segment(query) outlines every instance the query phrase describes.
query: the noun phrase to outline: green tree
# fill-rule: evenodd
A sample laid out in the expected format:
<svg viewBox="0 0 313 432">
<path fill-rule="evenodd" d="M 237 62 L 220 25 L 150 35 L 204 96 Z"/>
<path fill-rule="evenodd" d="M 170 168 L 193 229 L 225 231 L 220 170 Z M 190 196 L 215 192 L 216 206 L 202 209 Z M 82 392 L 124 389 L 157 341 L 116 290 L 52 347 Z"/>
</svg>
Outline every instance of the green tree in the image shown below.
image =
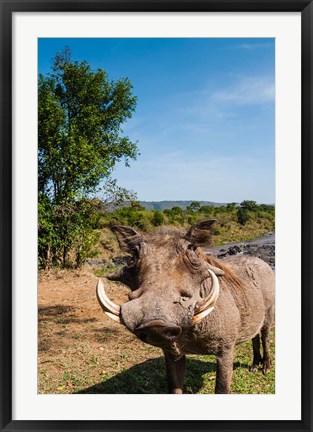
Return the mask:
<svg viewBox="0 0 313 432">
<path fill-rule="evenodd" d="M 174 215 L 181 215 L 182 213 L 182 208 L 178 206 L 173 206 L 171 210 Z"/>
<path fill-rule="evenodd" d="M 199 211 L 201 207 L 201 203 L 197 201 L 192 201 L 190 205 L 186 207 L 186 210 L 190 212 L 197 212 Z"/>
<path fill-rule="evenodd" d="M 237 211 L 237 220 L 241 225 L 245 225 L 248 220 L 250 219 L 250 215 L 248 211 L 244 208 L 243 207 L 239 207 Z"/>
<path fill-rule="evenodd" d="M 200 212 L 205 214 L 206 215 L 212 215 L 210 216 L 214 215 L 214 207 L 209 205 L 205 205 L 200 207 Z"/>
<path fill-rule="evenodd" d="M 127 78 L 110 82 L 104 70 L 92 71 L 87 62 L 75 62 L 71 60 L 69 50 L 56 56 L 53 65 L 53 73 L 46 76 L 39 75 L 39 103 L 38 116 L 39 126 L 38 130 L 39 146 L 39 186 L 40 192 L 49 193 L 55 202 L 63 201 L 78 196 L 83 193 L 94 192 L 100 181 L 110 174 L 116 162 L 124 158 L 127 165 L 129 158 L 137 158 L 137 146 L 126 136 L 121 135 L 121 124 L 131 117 L 136 105 L 136 98 L 132 94 L 132 85 Z"/>
<path fill-rule="evenodd" d="M 246 200 L 240 203 L 240 207 L 248 211 L 250 211 L 254 212 L 258 210 L 258 206 L 256 202 L 254 201 L 248 200 Z"/>
<path fill-rule="evenodd" d="M 240 203 L 240 205 L 237 210 L 237 220 L 241 225 L 245 225 L 250 218 L 255 218 L 259 208 L 256 202 L 254 201 L 249 200 L 245 200 Z"/>
<path fill-rule="evenodd" d="M 132 200 L 130 204 L 131 211 L 132 210 L 141 211 L 145 211 L 145 207 L 141 205 L 139 201 L 133 200 Z"/>
<path fill-rule="evenodd" d="M 230 202 L 232 203 L 228 203 L 226 206 L 226 210 L 229 212 L 230 212 L 236 209 L 237 205 L 237 203 L 235 202 Z"/>
<path fill-rule="evenodd" d="M 106 72 L 100 69 L 93 71 L 87 62 L 72 61 L 69 49 L 65 49 L 61 54 L 57 54 L 53 61 L 52 73 L 45 76 L 39 74 L 38 89 L 38 177 L 39 199 L 39 242 L 42 246 L 39 250 L 43 264 L 49 253 L 51 262 L 61 261 L 62 265 L 67 265 L 69 253 L 75 248 L 77 265 L 83 260 L 80 250 L 86 255 L 92 243 L 88 225 L 93 209 L 92 200 L 88 199 L 91 193 L 97 192 L 101 181 L 109 178 L 116 162 L 124 159 L 126 165 L 138 155 L 138 146 L 122 133 L 121 125 L 132 116 L 136 106 L 136 98 L 132 93 L 132 83 L 126 78 L 115 81 L 109 80 Z M 54 243 L 45 237 L 49 225 L 50 239 L 55 239 Z"/>
</svg>

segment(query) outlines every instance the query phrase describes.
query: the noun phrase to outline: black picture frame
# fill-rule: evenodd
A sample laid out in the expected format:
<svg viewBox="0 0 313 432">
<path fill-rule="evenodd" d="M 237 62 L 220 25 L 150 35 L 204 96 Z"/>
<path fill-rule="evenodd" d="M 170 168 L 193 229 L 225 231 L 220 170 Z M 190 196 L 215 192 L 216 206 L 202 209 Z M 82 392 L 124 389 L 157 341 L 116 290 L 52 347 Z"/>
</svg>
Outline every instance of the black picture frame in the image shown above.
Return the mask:
<svg viewBox="0 0 313 432">
<path fill-rule="evenodd" d="M 0 270 L 1 289 L 0 294 L 1 320 L 1 360 L 0 384 L 1 414 L 0 420 L 1 431 L 68 431 L 72 430 L 81 431 L 125 431 L 146 430 L 166 432 L 172 430 L 189 431 L 193 430 L 228 431 L 238 430 L 259 431 L 312 431 L 312 304 L 312 201 L 312 145 L 313 131 L 312 127 L 313 65 L 313 1 L 303 0 L 211 0 L 196 1 L 188 0 L 153 1 L 135 0 L 100 0 L 88 1 L 82 0 L 64 1 L 24 0 L 20 1 L 0 0 L 1 12 L 1 121 L 0 125 L 1 135 L 0 157 L 1 165 L 0 199 L 1 229 Z M 126 12 L 130 11 L 155 12 L 235 12 L 301 12 L 302 51 L 302 121 L 301 125 L 302 137 L 301 152 L 302 164 L 301 171 L 302 187 L 301 191 L 302 205 L 302 239 L 302 293 L 301 297 L 302 313 L 301 317 L 302 335 L 302 419 L 298 421 L 178 421 L 25 421 L 12 421 L 12 251 L 12 28 L 12 13 L 17 12 L 95 12 L 98 11 Z M 290 373 L 292 373 L 292 360 L 286 357 L 285 362 L 290 362 Z M 292 245 L 292 226 L 290 230 Z M 290 347 L 292 355 L 292 341 Z"/>
</svg>

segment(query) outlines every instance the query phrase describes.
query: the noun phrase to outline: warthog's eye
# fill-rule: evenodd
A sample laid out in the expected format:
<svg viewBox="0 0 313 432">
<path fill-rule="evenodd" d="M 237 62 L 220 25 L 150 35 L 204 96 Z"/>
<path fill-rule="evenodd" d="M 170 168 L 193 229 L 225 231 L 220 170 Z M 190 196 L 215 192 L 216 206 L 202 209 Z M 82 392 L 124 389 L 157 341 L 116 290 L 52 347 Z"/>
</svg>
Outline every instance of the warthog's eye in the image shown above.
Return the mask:
<svg viewBox="0 0 313 432">
<path fill-rule="evenodd" d="M 186 298 L 192 298 L 193 294 L 191 290 L 187 289 L 182 289 L 180 293 L 181 297 Z"/>
<path fill-rule="evenodd" d="M 189 271 L 194 274 L 199 274 L 199 270 L 203 267 L 203 260 L 201 260 L 198 256 L 196 252 L 193 248 L 187 248 L 182 258 Z"/>
<path fill-rule="evenodd" d="M 187 245 L 187 249 L 189 250 L 196 251 L 194 250 L 198 247 L 191 243 Z"/>
</svg>

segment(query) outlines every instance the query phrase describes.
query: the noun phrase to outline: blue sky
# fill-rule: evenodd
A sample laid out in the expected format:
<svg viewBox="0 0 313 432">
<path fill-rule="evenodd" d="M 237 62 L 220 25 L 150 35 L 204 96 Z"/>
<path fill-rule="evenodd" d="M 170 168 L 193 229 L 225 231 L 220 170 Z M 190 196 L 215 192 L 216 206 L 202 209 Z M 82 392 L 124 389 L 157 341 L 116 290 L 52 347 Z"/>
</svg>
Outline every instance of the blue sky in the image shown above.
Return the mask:
<svg viewBox="0 0 313 432">
<path fill-rule="evenodd" d="M 115 80 L 127 76 L 134 85 L 133 93 L 138 97 L 137 109 L 132 118 L 123 125 L 123 130 L 133 141 L 137 141 L 141 155 L 126 168 L 121 162 L 114 171 L 112 177 L 118 180 L 119 185 L 137 191 L 138 199 L 147 201 L 172 200 L 203 200 L 219 202 L 240 202 L 247 199 L 263 203 L 275 203 L 275 135 L 274 125 L 275 101 L 275 39 L 248 38 L 199 39 L 189 38 L 74 39 L 52 38 L 39 40 L 39 73 L 47 74 L 50 70 L 51 61 L 57 52 L 69 46 L 74 60 L 86 60 L 93 69 L 102 68 L 108 73 L 110 79 Z"/>
</svg>

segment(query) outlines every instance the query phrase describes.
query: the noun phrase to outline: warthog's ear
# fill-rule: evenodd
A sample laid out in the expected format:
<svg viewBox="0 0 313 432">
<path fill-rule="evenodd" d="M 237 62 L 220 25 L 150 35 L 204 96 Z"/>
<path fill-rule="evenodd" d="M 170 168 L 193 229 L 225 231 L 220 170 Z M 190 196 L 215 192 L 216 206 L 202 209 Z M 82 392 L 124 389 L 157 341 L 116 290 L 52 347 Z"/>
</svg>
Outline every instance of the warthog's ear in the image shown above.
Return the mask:
<svg viewBox="0 0 313 432">
<path fill-rule="evenodd" d="M 210 219 L 212 220 L 203 221 L 196 224 L 191 227 L 188 231 L 185 237 L 186 239 L 190 241 L 194 244 L 200 246 L 205 246 L 211 244 L 212 235 L 216 226 L 218 222 L 216 219 Z"/>
<path fill-rule="evenodd" d="M 142 236 L 133 229 L 131 227 L 115 225 L 111 227 L 112 232 L 113 231 L 117 238 L 120 248 L 124 251 L 128 251 L 134 249 L 138 244 L 142 242 Z"/>
</svg>

